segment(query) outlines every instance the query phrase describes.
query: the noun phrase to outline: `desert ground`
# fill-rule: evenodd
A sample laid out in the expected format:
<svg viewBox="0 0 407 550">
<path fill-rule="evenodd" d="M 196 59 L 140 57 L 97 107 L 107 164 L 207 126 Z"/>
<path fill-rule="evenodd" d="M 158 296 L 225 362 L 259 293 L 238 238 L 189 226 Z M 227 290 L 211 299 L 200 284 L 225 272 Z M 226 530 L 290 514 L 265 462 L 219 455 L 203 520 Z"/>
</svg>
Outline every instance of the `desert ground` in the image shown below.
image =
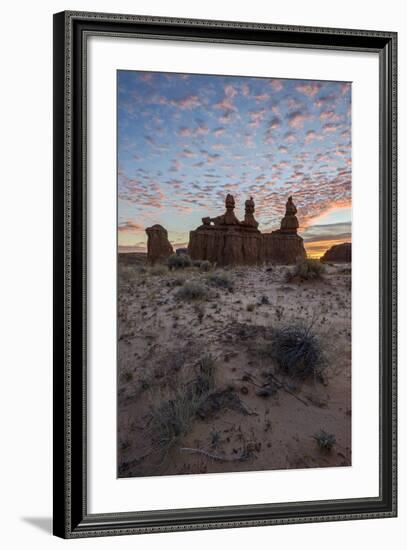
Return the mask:
<svg viewBox="0 0 407 550">
<path fill-rule="evenodd" d="M 247 471 L 297 468 L 351 466 L 351 264 L 324 264 L 324 272 L 317 278 L 308 280 L 296 275 L 294 266 L 236 267 L 221 270 L 208 265 L 171 269 L 163 265 L 148 266 L 145 254 L 119 254 L 118 267 L 118 477 Z M 287 335 L 304 347 L 304 357 L 287 366 L 284 356 Z"/>
</svg>

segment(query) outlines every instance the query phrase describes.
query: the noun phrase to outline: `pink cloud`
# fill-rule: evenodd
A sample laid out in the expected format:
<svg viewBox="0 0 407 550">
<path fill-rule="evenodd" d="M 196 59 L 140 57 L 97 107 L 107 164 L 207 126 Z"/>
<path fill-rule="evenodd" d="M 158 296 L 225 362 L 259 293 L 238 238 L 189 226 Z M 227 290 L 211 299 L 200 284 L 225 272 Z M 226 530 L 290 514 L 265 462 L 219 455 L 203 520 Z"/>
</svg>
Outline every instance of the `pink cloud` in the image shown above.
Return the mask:
<svg viewBox="0 0 407 550">
<path fill-rule="evenodd" d="M 317 135 L 314 131 L 311 130 L 307 132 L 305 138 L 305 142 L 308 143 L 315 139 L 317 139 L 318 136 Z"/>
<path fill-rule="evenodd" d="M 299 111 L 294 111 L 288 115 L 288 124 L 292 127 L 298 129 L 303 127 L 304 123 L 310 119 L 310 115 L 303 113 Z"/>
<path fill-rule="evenodd" d="M 314 97 L 319 91 L 321 87 L 321 84 L 317 83 L 305 84 L 306 83 L 296 86 L 296 90 L 299 92 L 304 94 L 309 97 Z"/>
<path fill-rule="evenodd" d="M 295 135 L 291 132 L 286 132 L 284 136 L 284 141 L 285 141 L 289 143 L 293 143 L 297 141 L 297 139 Z"/>
<path fill-rule="evenodd" d="M 196 133 L 198 135 L 206 135 L 209 131 L 209 129 L 207 125 L 203 123 L 201 123 L 197 126 L 195 134 Z"/>
<path fill-rule="evenodd" d="M 225 111 L 232 111 L 236 110 L 236 109 L 232 102 L 226 97 L 219 102 L 214 104 L 214 108 L 219 109 L 221 109 Z"/>
<path fill-rule="evenodd" d="M 334 123 L 325 123 L 323 127 L 323 132 L 326 133 L 331 133 L 336 132 L 339 126 L 338 124 Z"/>
<path fill-rule="evenodd" d="M 186 157 L 191 158 L 196 156 L 196 153 L 193 152 L 189 149 L 186 148 L 182 150 L 181 155 L 182 157 Z"/>
<path fill-rule="evenodd" d="M 272 88 L 275 92 L 278 92 L 283 90 L 284 86 L 281 80 L 278 80 L 275 79 L 271 80 L 270 84 Z"/>
<path fill-rule="evenodd" d="M 267 93 L 263 93 L 255 96 L 256 101 L 261 102 L 267 101 L 270 97 Z"/>
<path fill-rule="evenodd" d="M 123 222 L 119 224 L 118 229 L 119 232 L 133 233 L 135 232 L 144 231 L 144 227 L 141 225 L 137 223 L 130 220 L 125 221 L 127 222 Z"/>
<path fill-rule="evenodd" d="M 218 137 L 224 133 L 225 132 L 225 128 L 223 127 L 218 127 L 214 129 L 213 134 L 217 137 Z"/>
<path fill-rule="evenodd" d="M 229 84 L 224 87 L 224 89 L 225 95 L 230 98 L 233 98 L 237 93 L 237 91 L 235 87 Z"/>
<path fill-rule="evenodd" d="M 198 96 L 194 95 L 188 95 L 183 98 L 171 101 L 172 104 L 181 108 L 182 109 L 190 109 L 201 106 L 201 102 Z"/>
<path fill-rule="evenodd" d="M 178 131 L 178 135 L 185 137 L 191 136 L 192 133 L 190 128 L 184 127 L 180 127 Z"/>
<path fill-rule="evenodd" d="M 341 120 L 341 116 L 337 114 L 333 111 L 322 111 L 320 114 L 320 120 L 328 120 L 333 122 L 337 122 Z"/>
<path fill-rule="evenodd" d="M 281 122 L 279 118 L 278 117 L 274 117 L 269 121 L 268 126 L 268 130 L 272 130 L 277 129 L 281 126 Z"/>
<path fill-rule="evenodd" d="M 264 107 L 263 109 L 249 111 L 250 122 L 250 126 L 254 127 L 258 127 L 265 117 L 267 113 L 267 111 Z"/>
</svg>

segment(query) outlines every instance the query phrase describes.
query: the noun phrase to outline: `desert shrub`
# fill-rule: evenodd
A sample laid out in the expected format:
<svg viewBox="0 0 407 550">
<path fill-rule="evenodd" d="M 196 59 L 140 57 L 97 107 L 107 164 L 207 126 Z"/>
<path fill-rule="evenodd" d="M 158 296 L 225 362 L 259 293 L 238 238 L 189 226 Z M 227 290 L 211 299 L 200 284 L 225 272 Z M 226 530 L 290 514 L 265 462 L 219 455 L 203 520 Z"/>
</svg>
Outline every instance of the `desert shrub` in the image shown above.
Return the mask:
<svg viewBox="0 0 407 550">
<path fill-rule="evenodd" d="M 150 412 L 149 435 L 154 449 L 161 452 L 166 453 L 174 446 L 178 444 L 181 440 L 188 432 L 196 416 L 198 409 L 207 398 L 214 386 L 215 359 L 209 354 L 202 356 L 198 363 L 199 372 L 197 377 L 188 384 L 183 384 L 178 390 L 173 398 L 160 404 L 156 407 L 152 407 Z"/>
<path fill-rule="evenodd" d="M 207 272 L 211 269 L 212 265 L 211 264 L 208 260 L 204 260 L 200 262 L 200 271 Z"/>
<path fill-rule="evenodd" d="M 255 309 L 255 304 L 251 303 L 249 304 L 247 304 L 246 309 L 249 312 L 253 312 Z"/>
<path fill-rule="evenodd" d="M 164 275 L 168 273 L 168 268 L 165 266 L 161 264 L 157 264 L 153 266 L 149 269 L 149 271 L 150 275 L 155 276 L 160 276 Z"/>
<path fill-rule="evenodd" d="M 336 438 L 334 434 L 329 434 L 323 430 L 313 435 L 313 438 L 316 440 L 318 445 L 321 450 L 325 451 L 329 451 L 332 449 L 336 442 Z"/>
<path fill-rule="evenodd" d="M 213 356 L 208 353 L 201 357 L 198 363 L 199 373 L 197 378 L 194 384 L 194 388 L 193 390 L 196 395 L 201 395 L 206 394 L 213 390 L 215 383 L 215 360 Z"/>
<path fill-rule="evenodd" d="M 173 399 L 163 403 L 151 410 L 151 420 L 149 429 L 151 441 L 154 448 L 160 450 L 167 452 L 170 448 L 178 443 L 187 434 L 189 430 L 199 404 L 199 400 L 193 396 L 191 392 L 185 391 L 178 391 Z"/>
<path fill-rule="evenodd" d="M 208 298 L 208 288 L 200 283 L 193 281 L 186 281 L 185 284 L 178 289 L 175 294 L 175 298 L 181 300 L 202 300 Z"/>
<path fill-rule="evenodd" d="M 232 280 L 229 275 L 223 272 L 216 272 L 210 274 L 207 278 L 208 283 L 213 286 L 226 289 L 232 292 L 234 288 L 234 284 Z"/>
<path fill-rule="evenodd" d="M 184 269 L 191 266 L 192 264 L 190 257 L 186 254 L 173 254 L 168 258 L 167 263 L 168 267 L 170 270 L 177 269 Z"/>
<path fill-rule="evenodd" d="M 274 329 L 272 332 L 272 340 L 266 349 L 271 357 L 275 360 L 280 370 L 291 377 L 305 379 L 311 376 L 318 376 L 324 367 L 325 363 L 323 355 L 318 338 L 311 329 L 313 328 L 299 325 L 297 326 L 290 326 L 280 329 Z"/>
<path fill-rule="evenodd" d="M 295 269 L 288 277 L 298 277 L 304 280 L 313 280 L 320 279 L 324 273 L 325 269 L 324 265 L 318 260 L 312 259 L 308 259 L 301 263 L 297 265 Z"/>
</svg>

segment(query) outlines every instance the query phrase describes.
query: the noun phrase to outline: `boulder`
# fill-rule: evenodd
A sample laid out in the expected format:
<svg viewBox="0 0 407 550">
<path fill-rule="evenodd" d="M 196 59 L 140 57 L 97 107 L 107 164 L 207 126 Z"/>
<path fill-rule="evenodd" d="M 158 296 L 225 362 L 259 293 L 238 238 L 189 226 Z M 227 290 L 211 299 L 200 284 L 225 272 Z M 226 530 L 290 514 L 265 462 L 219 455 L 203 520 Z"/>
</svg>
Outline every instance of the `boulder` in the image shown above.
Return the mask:
<svg viewBox="0 0 407 550">
<path fill-rule="evenodd" d="M 145 229 L 148 237 L 147 242 L 147 259 L 149 263 L 165 262 L 169 256 L 173 254 L 173 248 L 168 239 L 168 232 L 164 227 L 158 224 L 152 226 Z"/>
<path fill-rule="evenodd" d="M 322 255 L 321 261 L 326 262 L 331 262 L 335 263 L 338 262 L 342 262 L 351 263 L 351 243 L 343 243 L 341 244 L 332 246 L 331 248 L 327 250 L 323 256 Z"/>
</svg>

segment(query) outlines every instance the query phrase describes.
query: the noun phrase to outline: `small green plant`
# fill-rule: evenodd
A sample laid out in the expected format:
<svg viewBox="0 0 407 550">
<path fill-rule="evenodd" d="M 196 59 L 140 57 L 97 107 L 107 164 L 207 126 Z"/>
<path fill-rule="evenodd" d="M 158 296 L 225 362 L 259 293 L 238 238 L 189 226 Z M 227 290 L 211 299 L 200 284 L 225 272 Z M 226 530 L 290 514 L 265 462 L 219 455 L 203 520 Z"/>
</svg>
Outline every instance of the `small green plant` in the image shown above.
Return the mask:
<svg viewBox="0 0 407 550">
<path fill-rule="evenodd" d="M 336 438 L 334 434 L 330 434 L 326 432 L 323 429 L 312 437 L 316 440 L 319 447 L 322 451 L 329 451 L 332 449 L 336 442 Z"/>
<path fill-rule="evenodd" d="M 231 293 L 234 289 L 234 284 L 232 280 L 228 274 L 224 272 L 216 272 L 210 274 L 207 278 L 207 280 L 210 285 L 229 290 Z"/>
<path fill-rule="evenodd" d="M 186 254 L 173 254 L 168 258 L 167 263 L 168 267 L 170 270 L 177 269 L 184 269 L 188 267 L 191 267 L 192 263 L 190 257 Z"/>
<path fill-rule="evenodd" d="M 314 259 L 308 259 L 303 262 L 297 265 L 295 269 L 291 274 L 291 272 L 287 275 L 287 279 L 291 279 L 297 277 L 303 280 L 314 280 L 321 279 L 325 269 L 324 265 L 318 260 Z"/>
<path fill-rule="evenodd" d="M 208 288 L 200 283 L 192 281 L 186 281 L 185 284 L 178 289 L 175 294 L 175 298 L 179 300 L 191 301 L 192 300 L 203 300 L 208 298 Z"/>
</svg>

